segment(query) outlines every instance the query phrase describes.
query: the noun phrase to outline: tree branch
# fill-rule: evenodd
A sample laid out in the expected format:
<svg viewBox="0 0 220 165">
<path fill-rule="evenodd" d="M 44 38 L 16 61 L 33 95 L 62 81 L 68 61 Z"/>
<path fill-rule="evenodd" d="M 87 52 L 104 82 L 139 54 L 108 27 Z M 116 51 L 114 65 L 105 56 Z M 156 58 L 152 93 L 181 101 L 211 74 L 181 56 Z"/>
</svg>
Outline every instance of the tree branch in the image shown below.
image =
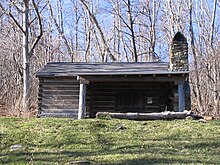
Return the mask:
<svg viewBox="0 0 220 165">
<path fill-rule="evenodd" d="M 100 34 L 102 42 L 103 42 L 105 49 L 109 54 L 109 57 L 114 61 L 116 60 L 114 56 L 112 54 L 108 46 L 106 41 L 102 30 L 98 23 L 98 22 L 96 18 L 91 12 L 84 0 L 80 0 L 80 1 L 88 13 L 91 20 L 92 21 L 94 22 Z M 106 57 L 105 62 L 107 59 Z"/>
<path fill-rule="evenodd" d="M 29 20 L 29 25 L 31 25 L 37 18 L 38 17 L 34 17 L 30 22 Z M 44 10 L 47 5 L 48 4 L 45 4 L 39 13 L 40 13 Z"/>
<path fill-rule="evenodd" d="M 7 12 L 4 7 L 3 7 L 1 3 L 0 2 L 0 7 L 3 11 L 4 12 L 8 15 L 9 15 L 10 18 L 14 21 L 17 26 L 22 32 L 22 33 L 26 33 L 25 32 L 22 27 L 19 23 L 10 12 Z"/>
<path fill-rule="evenodd" d="M 51 18 L 54 23 L 57 30 L 59 34 L 62 38 L 64 41 L 64 43 L 66 47 L 69 54 L 71 55 L 72 59 L 71 59 L 73 63 L 74 59 L 72 54 L 72 50 L 71 47 L 70 47 L 67 39 L 65 35 L 63 30 L 62 30 L 58 24 L 56 19 L 55 19 L 51 4 L 50 5 L 50 0 L 47 0 L 47 4 L 50 12 Z"/>
<path fill-rule="evenodd" d="M 33 51 L 39 41 L 43 34 L 42 22 L 41 21 L 40 14 L 38 10 L 37 6 L 34 0 L 32 0 L 32 1 L 34 8 L 34 9 L 36 13 L 40 29 L 40 33 L 39 34 L 35 39 L 30 49 L 30 53 L 29 53 L 31 57 L 33 53 Z"/>
<path fill-rule="evenodd" d="M 211 47 L 213 47 L 213 37 L 215 25 L 215 20 L 216 12 L 217 0 L 214 0 L 213 9 L 212 18 L 211 23 L 210 38 L 209 40 L 210 42 Z"/>
</svg>

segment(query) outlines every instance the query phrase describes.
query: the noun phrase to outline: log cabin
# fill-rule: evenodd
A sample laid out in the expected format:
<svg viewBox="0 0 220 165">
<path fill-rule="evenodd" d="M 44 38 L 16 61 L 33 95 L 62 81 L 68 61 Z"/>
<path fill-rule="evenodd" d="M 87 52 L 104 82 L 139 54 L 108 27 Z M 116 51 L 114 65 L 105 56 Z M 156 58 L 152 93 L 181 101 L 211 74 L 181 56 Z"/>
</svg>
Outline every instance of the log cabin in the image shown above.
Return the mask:
<svg viewBox="0 0 220 165">
<path fill-rule="evenodd" d="M 85 63 L 81 62 L 77 63 L 63 62 L 59 62 L 47 63 L 42 70 L 39 71 L 36 76 L 39 78 L 39 93 L 38 97 L 39 103 L 39 116 L 44 117 L 71 117 L 77 119 L 88 117 L 95 117 L 97 112 L 132 112 L 145 113 L 169 111 L 176 111 L 180 112 L 190 109 L 190 97 L 188 59 L 188 47 L 186 38 L 179 31 L 174 37 L 171 43 L 169 57 L 169 62 L 124 62 L 118 63 L 114 62 L 108 63 Z"/>
</svg>

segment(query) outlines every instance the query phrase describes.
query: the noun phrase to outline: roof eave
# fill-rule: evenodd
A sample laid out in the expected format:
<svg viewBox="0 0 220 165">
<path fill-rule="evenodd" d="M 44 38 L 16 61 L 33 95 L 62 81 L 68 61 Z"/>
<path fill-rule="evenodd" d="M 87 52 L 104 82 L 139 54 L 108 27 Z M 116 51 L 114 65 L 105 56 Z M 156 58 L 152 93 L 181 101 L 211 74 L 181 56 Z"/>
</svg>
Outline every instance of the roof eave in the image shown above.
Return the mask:
<svg viewBox="0 0 220 165">
<path fill-rule="evenodd" d="M 174 71 L 176 72 L 170 71 L 166 71 L 164 72 L 134 72 L 136 73 L 132 72 L 128 72 L 116 73 L 82 73 L 66 74 L 61 73 L 55 74 L 57 73 L 51 74 L 36 74 L 36 76 L 37 78 L 42 77 L 67 77 L 84 76 L 104 76 L 113 75 L 117 76 L 118 74 L 118 76 L 123 75 L 177 75 L 188 74 L 191 72 L 189 71 Z"/>
</svg>

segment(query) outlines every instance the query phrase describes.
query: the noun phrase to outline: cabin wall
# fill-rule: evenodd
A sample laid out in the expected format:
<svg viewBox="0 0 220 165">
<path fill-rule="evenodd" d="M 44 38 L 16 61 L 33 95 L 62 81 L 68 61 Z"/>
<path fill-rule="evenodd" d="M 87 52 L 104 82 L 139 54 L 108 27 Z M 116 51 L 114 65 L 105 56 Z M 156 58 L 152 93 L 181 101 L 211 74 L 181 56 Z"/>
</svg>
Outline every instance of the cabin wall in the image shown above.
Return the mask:
<svg viewBox="0 0 220 165">
<path fill-rule="evenodd" d="M 39 80 L 39 116 L 44 117 L 42 116 L 51 117 L 70 117 L 77 118 L 78 112 L 78 108 L 79 102 L 78 104 L 79 98 L 79 82 L 78 82 L 76 77 L 40 77 Z"/>
<path fill-rule="evenodd" d="M 173 82 L 105 82 L 90 82 L 90 83 L 86 85 L 86 112 L 88 117 L 95 117 L 96 112 L 142 112 L 147 113 L 152 112 L 173 111 L 178 111 L 178 85 Z M 78 114 L 79 102 L 79 82 L 76 77 L 39 77 L 39 117 L 71 117 L 77 119 Z M 190 92 L 189 85 L 186 81 L 184 87 L 186 102 L 186 109 L 190 109 Z"/>
<path fill-rule="evenodd" d="M 96 112 L 159 112 L 167 110 L 173 111 L 173 91 L 174 83 L 166 82 L 113 82 L 103 83 L 101 82 L 91 83 L 91 81 L 87 88 L 87 111 L 91 117 L 95 116 Z"/>
</svg>

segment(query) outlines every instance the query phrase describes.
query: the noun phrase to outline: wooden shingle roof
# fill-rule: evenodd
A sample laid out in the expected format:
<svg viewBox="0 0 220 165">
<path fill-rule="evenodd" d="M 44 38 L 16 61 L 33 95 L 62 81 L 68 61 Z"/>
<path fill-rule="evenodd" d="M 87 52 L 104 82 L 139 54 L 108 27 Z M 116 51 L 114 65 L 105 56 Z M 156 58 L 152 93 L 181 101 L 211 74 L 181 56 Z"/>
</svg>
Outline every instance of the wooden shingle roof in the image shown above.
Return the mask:
<svg viewBox="0 0 220 165">
<path fill-rule="evenodd" d="M 35 75 L 38 77 L 43 77 L 64 76 L 70 76 L 91 75 L 139 75 L 160 74 L 186 74 L 190 72 L 188 71 L 175 71 L 175 72 L 168 70 L 168 63 L 162 62 L 152 62 L 124 63 L 126 62 L 118 63 L 80 63 L 60 62 L 55 62 L 51 63 L 47 63 L 42 70 L 41 70 Z"/>
</svg>

